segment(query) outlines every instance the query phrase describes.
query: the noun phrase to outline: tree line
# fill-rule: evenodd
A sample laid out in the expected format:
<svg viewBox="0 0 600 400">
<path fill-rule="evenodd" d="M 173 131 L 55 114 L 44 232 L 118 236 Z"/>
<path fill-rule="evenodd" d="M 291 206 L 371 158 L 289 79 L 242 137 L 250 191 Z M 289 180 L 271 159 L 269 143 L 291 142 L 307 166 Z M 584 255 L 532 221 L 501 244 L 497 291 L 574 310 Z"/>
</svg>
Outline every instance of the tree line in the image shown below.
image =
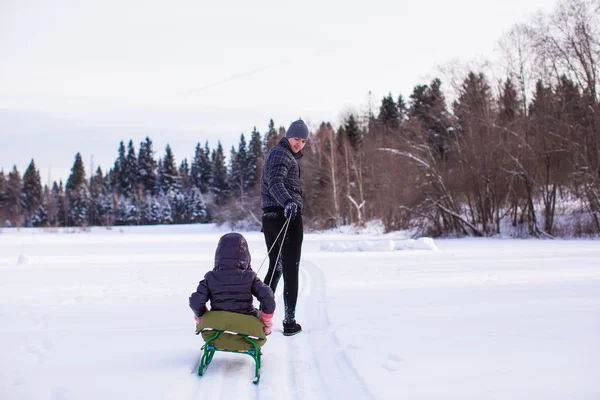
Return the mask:
<svg viewBox="0 0 600 400">
<path fill-rule="evenodd" d="M 549 14 L 539 14 L 527 23 L 515 25 L 500 41 L 503 57 L 493 69 L 501 71 L 500 78 L 480 70 L 469 70 L 449 85 L 455 98 L 448 102 L 440 78 L 415 86 L 409 97 L 388 95 L 381 100 L 378 110 L 369 109 L 347 114 L 338 126 L 326 121 L 313 128 L 301 164 L 305 204 L 304 216 L 308 225 L 320 229 L 380 219 L 388 231 L 407 229 L 434 236 L 461 235 L 487 236 L 508 232 L 537 237 L 600 234 L 600 109 L 597 90 L 600 54 L 599 9 L 591 0 L 564 0 Z M 248 143 L 242 133 L 238 147 L 231 147 L 227 165 L 220 142 L 215 149 L 197 144 L 192 162 L 185 159 L 177 166 L 168 144 L 163 157 L 156 161 L 150 138 L 141 143 L 137 152 L 132 142 L 120 144 L 114 166 L 104 174 L 100 168 L 87 180 L 80 154 L 76 155 L 71 174 L 64 187 L 61 182 L 43 188 L 33 159 L 22 178 L 15 166 L 7 175 L 0 171 L 0 216 L 10 224 L 22 226 L 81 226 L 92 225 L 227 222 L 234 226 L 260 227 L 260 173 L 265 154 L 285 134 L 285 127 L 276 128 L 272 120 L 263 136 L 254 127 Z"/>
<path fill-rule="evenodd" d="M 243 204 L 245 193 L 255 187 L 259 177 L 258 160 L 262 158 L 267 145 L 272 146 L 278 134 L 271 120 L 270 130 L 263 139 L 255 128 L 248 145 L 242 133 L 238 149 L 232 147 L 228 165 L 225 164 L 224 151 L 219 141 L 217 148 L 211 150 L 208 141 L 202 146 L 199 142 L 195 149 L 193 160 L 184 159 L 178 166 L 171 148 L 167 143 L 164 156 L 156 160 L 152 140 L 148 137 L 140 143 L 137 151 L 131 139 L 126 147 L 124 142 L 120 142 L 114 166 L 104 174 L 100 166 L 91 177 L 87 177 L 81 154 L 76 154 L 71 173 L 64 185 L 62 181 L 42 187 L 39 171 L 33 158 L 22 177 L 16 166 L 7 175 L 0 171 L 0 216 L 7 226 L 100 226 L 153 224 L 223 222 L 224 208 L 229 207 L 229 201 L 234 193 L 239 193 Z"/>
</svg>

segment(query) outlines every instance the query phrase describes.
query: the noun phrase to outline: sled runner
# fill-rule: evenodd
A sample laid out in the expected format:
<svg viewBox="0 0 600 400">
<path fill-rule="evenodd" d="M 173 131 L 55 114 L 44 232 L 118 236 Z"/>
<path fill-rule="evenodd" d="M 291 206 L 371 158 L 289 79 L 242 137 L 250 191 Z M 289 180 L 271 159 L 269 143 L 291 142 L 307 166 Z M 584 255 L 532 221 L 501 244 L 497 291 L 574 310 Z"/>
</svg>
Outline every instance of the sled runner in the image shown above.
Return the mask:
<svg viewBox="0 0 600 400">
<path fill-rule="evenodd" d="M 266 336 L 264 332 L 264 325 L 261 320 L 254 316 L 224 311 L 208 311 L 202 315 L 201 321 L 196 328 L 196 335 L 201 334 L 205 342 L 202 348 L 203 352 L 198 370 L 198 375 L 202 376 L 212 359 L 216 351 L 228 352 L 246 354 L 252 357 L 255 362 L 255 375 L 253 383 L 258 384 L 260 378 L 261 356 L 261 347 L 266 341 Z"/>
</svg>

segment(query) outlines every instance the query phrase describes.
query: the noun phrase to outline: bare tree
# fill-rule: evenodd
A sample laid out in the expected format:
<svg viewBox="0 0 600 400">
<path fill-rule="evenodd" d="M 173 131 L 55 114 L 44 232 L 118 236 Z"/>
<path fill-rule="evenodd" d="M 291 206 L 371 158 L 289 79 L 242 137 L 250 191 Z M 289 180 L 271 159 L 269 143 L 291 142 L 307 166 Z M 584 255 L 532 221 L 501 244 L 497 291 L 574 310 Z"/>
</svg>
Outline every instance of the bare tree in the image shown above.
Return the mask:
<svg viewBox="0 0 600 400">
<path fill-rule="evenodd" d="M 533 30 L 539 63 L 552 73 L 556 84 L 562 75 L 566 75 L 577 84 L 583 93 L 587 93 L 595 104 L 598 100 L 597 86 L 598 82 L 598 61 L 600 57 L 599 24 L 600 15 L 597 2 L 590 0 L 562 0 L 553 14 L 547 17 L 540 13 L 534 23 Z"/>
<path fill-rule="evenodd" d="M 527 24 L 516 24 L 510 31 L 501 38 L 499 45 L 505 61 L 505 67 L 507 76 L 514 79 L 518 83 L 521 95 L 522 103 L 522 112 L 526 115 L 529 95 L 531 91 L 531 82 L 534 78 L 534 63 L 535 59 L 533 50 L 534 46 L 532 29 Z"/>
</svg>

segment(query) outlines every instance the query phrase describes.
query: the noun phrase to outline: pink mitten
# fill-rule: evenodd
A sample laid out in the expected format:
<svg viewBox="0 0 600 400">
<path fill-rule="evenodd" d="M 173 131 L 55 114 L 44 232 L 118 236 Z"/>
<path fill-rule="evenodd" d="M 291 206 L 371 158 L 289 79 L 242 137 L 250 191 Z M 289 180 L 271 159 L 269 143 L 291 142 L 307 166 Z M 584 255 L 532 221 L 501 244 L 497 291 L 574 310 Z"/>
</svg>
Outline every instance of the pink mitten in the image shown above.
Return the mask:
<svg viewBox="0 0 600 400">
<path fill-rule="evenodd" d="M 274 313 L 268 314 L 262 312 L 262 310 L 259 314 L 259 317 L 264 324 L 265 325 L 264 330 L 266 335 L 268 335 L 272 332 L 273 324 L 272 317 L 273 319 Z"/>
</svg>

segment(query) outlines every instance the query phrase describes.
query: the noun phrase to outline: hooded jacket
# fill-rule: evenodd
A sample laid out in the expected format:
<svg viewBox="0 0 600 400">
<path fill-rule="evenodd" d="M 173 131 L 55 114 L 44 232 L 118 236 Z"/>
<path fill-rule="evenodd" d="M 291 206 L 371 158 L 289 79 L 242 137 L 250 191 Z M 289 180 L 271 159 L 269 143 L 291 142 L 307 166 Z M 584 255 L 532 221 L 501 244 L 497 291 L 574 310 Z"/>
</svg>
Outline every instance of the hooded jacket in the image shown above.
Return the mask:
<svg viewBox="0 0 600 400">
<path fill-rule="evenodd" d="M 227 311 L 250 315 L 258 316 L 258 311 L 253 305 L 253 295 L 261 302 L 261 310 L 266 314 L 272 314 L 275 309 L 275 302 L 272 290 L 260 280 L 250 266 L 251 260 L 247 242 L 241 234 L 235 233 L 229 233 L 220 238 L 215 254 L 214 269 L 205 274 L 204 279 L 200 281 L 197 290 L 189 297 L 189 304 L 196 316 L 201 317 L 207 310 L 205 303 L 210 300 L 211 304 L 211 310 Z"/>
</svg>

